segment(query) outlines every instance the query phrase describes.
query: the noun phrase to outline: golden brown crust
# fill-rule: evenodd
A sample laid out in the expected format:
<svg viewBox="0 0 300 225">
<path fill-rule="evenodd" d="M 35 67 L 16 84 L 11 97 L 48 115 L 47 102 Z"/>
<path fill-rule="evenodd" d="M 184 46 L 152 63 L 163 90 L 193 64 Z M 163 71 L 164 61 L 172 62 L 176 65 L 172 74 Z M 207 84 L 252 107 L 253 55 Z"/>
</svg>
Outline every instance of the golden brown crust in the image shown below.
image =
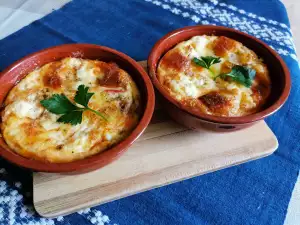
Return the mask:
<svg viewBox="0 0 300 225">
<path fill-rule="evenodd" d="M 184 57 L 179 51 L 172 51 L 172 52 L 162 59 L 161 64 L 162 66 L 167 68 L 171 68 L 177 71 L 181 71 L 185 69 L 188 66 L 189 62 L 188 58 Z"/>
<path fill-rule="evenodd" d="M 228 99 L 223 95 L 218 92 L 215 91 L 202 96 L 199 99 L 201 102 L 203 104 L 212 112 L 216 114 L 226 114 L 228 110 L 226 109 L 229 107 L 231 107 L 231 103 L 229 99 Z"/>
<path fill-rule="evenodd" d="M 216 55 L 222 57 L 226 55 L 227 53 L 232 51 L 236 46 L 236 41 L 233 40 L 229 38 L 222 36 L 218 37 L 214 43 L 214 45 L 213 49 Z"/>
<path fill-rule="evenodd" d="M 121 81 L 120 78 L 120 73 L 118 65 L 114 63 L 100 63 L 102 64 L 98 65 L 104 73 L 104 76 L 100 79 L 97 80 L 99 85 L 101 86 L 112 87 L 117 87 L 119 86 Z"/>
<path fill-rule="evenodd" d="M 57 89 L 61 87 L 62 83 L 60 76 L 59 77 L 58 72 L 62 64 L 60 63 L 62 62 L 53 62 L 55 63 L 51 63 L 45 68 L 41 71 L 41 75 L 43 79 L 43 83 L 45 87 L 54 88 L 52 89 Z"/>
</svg>

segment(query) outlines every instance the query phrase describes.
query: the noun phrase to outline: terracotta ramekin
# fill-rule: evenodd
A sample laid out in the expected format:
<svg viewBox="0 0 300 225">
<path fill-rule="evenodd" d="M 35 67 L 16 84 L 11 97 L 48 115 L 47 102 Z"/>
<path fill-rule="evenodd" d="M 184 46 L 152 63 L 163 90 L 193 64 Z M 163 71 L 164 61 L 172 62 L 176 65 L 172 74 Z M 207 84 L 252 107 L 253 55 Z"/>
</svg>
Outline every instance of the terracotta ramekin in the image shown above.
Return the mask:
<svg viewBox="0 0 300 225">
<path fill-rule="evenodd" d="M 116 62 L 119 66 L 130 74 L 136 83 L 141 93 L 141 101 L 143 104 L 144 111 L 139 123 L 137 126 L 127 138 L 113 147 L 105 151 L 90 157 L 80 160 L 68 163 L 51 163 L 34 160 L 22 157 L 9 149 L 2 137 L 0 137 L 0 156 L 15 164 L 25 168 L 31 169 L 35 171 L 56 172 L 73 172 L 77 173 L 86 172 L 100 168 L 110 163 L 122 155 L 128 148 L 143 132 L 149 123 L 151 119 L 154 109 L 155 99 L 154 90 L 151 81 L 143 68 L 134 60 L 128 56 L 111 48 L 89 44 L 68 44 L 49 48 L 30 55 L 16 62 L 0 74 L 0 82 L 1 86 L 0 93 L 0 104 L 2 105 L 8 93 L 14 85 L 30 72 L 39 67 L 50 62 L 58 60 L 67 57 L 73 57 L 91 59 L 97 59 L 108 62 L 111 61 Z"/>
<path fill-rule="evenodd" d="M 157 96 L 163 103 L 165 109 L 174 120 L 183 125 L 192 129 L 196 129 L 207 128 L 216 131 L 231 131 L 241 129 L 249 126 L 269 116 L 274 113 L 284 104 L 288 97 L 291 87 L 291 83 L 289 71 L 286 65 L 279 55 L 271 48 L 266 44 L 258 39 L 247 34 L 230 28 L 218 26 L 203 26 L 199 25 L 182 28 L 169 33 L 160 39 L 153 48 L 148 58 L 148 71 L 154 85 L 159 93 Z M 181 104 L 173 98 L 170 95 L 158 80 L 156 74 L 158 63 L 165 53 L 179 43 L 198 35 L 208 35 L 225 36 L 231 38 L 240 42 L 255 52 L 258 56 L 262 58 L 269 69 L 272 83 L 271 94 L 267 102 L 262 110 L 254 114 L 238 117 L 222 117 L 209 115 L 193 111 Z"/>
</svg>

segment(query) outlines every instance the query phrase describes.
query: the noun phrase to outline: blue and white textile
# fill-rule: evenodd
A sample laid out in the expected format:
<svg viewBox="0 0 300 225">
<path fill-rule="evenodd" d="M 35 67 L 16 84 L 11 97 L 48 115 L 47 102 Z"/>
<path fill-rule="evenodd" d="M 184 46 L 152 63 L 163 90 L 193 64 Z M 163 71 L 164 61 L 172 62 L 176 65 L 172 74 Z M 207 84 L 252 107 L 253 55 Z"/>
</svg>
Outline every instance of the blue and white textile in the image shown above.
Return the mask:
<svg viewBox="0 0 300 225">
<path fill-rule="evenodd" d="M 296 56 L 286 11 L 280 0 L 201 0 L 75 0 L 69 4 L 0 41 L 0 70 L 26 55 L 44 48 L 60 44 L 82 42 L 109 46 L 125 53 L 137 60 L 145 60 L 154 43 L 169 31 L 185 26 L 199 24 L 212 24 L 233 27 L 257 37 L 269 44 L 282 56 L 291 71 L 292 81 L 292 90 L 289 100 L 281 110 L 266 121 L 278 138 L 280 147 L 272 156 L 160 188 L 75 213 L 71 215 L 54 219 L 41 218 L 35 213 L 31 205 L 32 178 L 30 172 L 19 169 L 0 159 L 0 225 L 68 225 L 72 224 L 89 225 L 126 224 L 130 225 L 145 224 L 159 225 L 164 224 L 203 224 L 222 225 L 241 224 L 245 225 L 274 224 L 283 224 L 291 195 L 300 167 L 300 147 L 298 143 L 300 129 L 300 100 L 299 96 L 300 88 L 299 64 Z"/>
</svg>

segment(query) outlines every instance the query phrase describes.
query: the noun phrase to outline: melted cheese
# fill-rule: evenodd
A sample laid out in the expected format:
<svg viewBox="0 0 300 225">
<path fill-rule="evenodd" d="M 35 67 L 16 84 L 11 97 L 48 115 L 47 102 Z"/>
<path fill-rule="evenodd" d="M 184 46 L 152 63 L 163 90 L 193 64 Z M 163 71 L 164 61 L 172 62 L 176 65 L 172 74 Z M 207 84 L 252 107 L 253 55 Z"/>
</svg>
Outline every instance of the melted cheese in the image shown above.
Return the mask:
<svg viewBox="0 0 300 225">
<path fill-rule="evenodd" d="M 1 128 L 3 137 L 10 148 L 23 156 L 40 160 L 59 163 L 68 162 L 84 158 L 98 153 L 116 144 L 124 139 L 132 130 L 137 125 L 140 115 L 139 109 L 140 99 L 140 95 L 136 85 L 128 74 L 123 70 L 119 68 L 116 64 L 75 58 L 65 58 L 65 59 L 47 64 L 29 74 L 11 90 L 5 102 L 5 107 L 2 113 L 2 119 Z M 89 91 L 94 93 L 89 102 L 89 107 L 104 114 L 108 117 L 108 122 L 91 112 L 87 111 L 83 112 L 82 123 L 75 126 L 57 122 L 60 116 L 49 112 L 40 103 L 41 100 L 51 97 L 54 94 L 64 94 L 68 99 L 73 100 L 77 90 L 77 86 L 83 84 L 89 87 Z"/>
<path fill-rule="evenodd" d="M 87 86 L 95 85 L 95 80 L 96 82 L 97 77 L 94 73 L 94 69 L 92 66 L 90 69 L 88 61 L 87 63 L 86 61 L 77 71 L 77 77 L 78 77 L 80 81 L 79 84 L 83 84 Z"/>
<path fill-rule="evenodd" d="M 174 98 L 182 104 L 187 106 L 196 111 L 219 116 L 240 116 L 254 113 L 260 109 L 269 95 L 271 85 L 267 67 L 263 63 L 254 52 L 241 44 L 241 43 L 226 37 L 208 36 L 196 36 L 186 41 L 180 43 L 164 55 L 159 64 L 157 72 L 157 78 Z M 236 65 L 240 65 L 249 67 L 257 71 L 252 87 L 248 88 L 239 83 L 229 79 L 214 78 L 223 73 L 228 73 Z M 193 61 L 194 58 L 206 57 L 207 56 L 219 57 L 221 62 L 211 66 L 210 71 L 197 65 Z"/>
<path fill-rule="evenodd" d="M 27 90 L 39 85 L 39 70 L 35 70 L 37 71 L 33 71 L 30 75 L 29 77 L 28 75 L 28 81 L 26 82 L 21 82 L 18 86 L 19 89 L 23 91 L 26 90 Z"/>
<path fill-rule="evenodd" d="M 4 114 L 5 119 L 9 114 L 14 113 L 18 118 L 22 118 L 27 117 L 33 119 L 35 119 L 40 116 L 44 109 L 35 102 L 21 100 L 13 103 L 7 107 L 7 109 Z"/>
</svg>

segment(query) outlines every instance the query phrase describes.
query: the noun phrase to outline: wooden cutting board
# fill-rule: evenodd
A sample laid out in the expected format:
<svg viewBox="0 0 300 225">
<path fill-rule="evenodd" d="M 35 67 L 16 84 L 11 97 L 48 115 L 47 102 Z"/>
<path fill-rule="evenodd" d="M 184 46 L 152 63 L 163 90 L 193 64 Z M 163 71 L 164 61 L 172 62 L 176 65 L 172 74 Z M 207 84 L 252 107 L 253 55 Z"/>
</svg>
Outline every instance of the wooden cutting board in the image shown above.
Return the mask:
<svg viewBox="0 0 300 225">
<path fill-rule="evenodd" d="M 263 157 L 271 154 L 277 149 L 278 145 L 277 139 L 264 121 L 246 129 L 229 133 L 217 133 L 212 131 L 204 130 L 198 132 L 190 130 L 175 123 L 157 106 L 151 123 L 145 132 L 129 150 L 118 160 L 99 170 L 85 174 L 77 175 L 72 175 L 41 173 L 33 173 L 33 185 L 34 205 L 37 212 L 44 217 L 54 217 L 71 213 L 87 207 L 91 207 L 165 185 L 249 161 Z M 144 67 L 146 62 L 141 62 Z"/>
</svg>

